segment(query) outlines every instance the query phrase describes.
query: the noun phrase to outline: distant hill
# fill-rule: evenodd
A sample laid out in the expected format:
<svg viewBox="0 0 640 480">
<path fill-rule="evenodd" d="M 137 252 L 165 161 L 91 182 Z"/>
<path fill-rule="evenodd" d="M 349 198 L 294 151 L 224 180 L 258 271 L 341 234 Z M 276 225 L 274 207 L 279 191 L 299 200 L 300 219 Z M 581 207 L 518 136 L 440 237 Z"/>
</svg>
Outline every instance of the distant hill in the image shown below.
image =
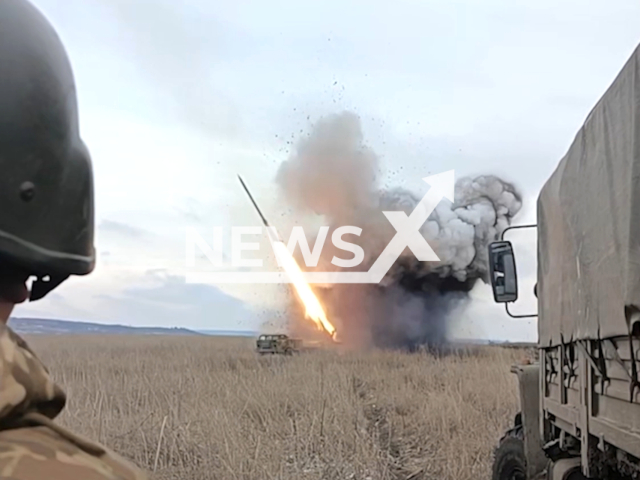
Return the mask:
<svg viewBox="0 0 640 480">
<path fill-rule="evenodd" d="M 130 334 L 145 335 L 203 335 L 203 333 L 183 328 L 143 327 L 135 327 L 120 325 L 112 325 L 84 322 L 45 319 L 37 318 L 10 318 L 8 324 L 16 333 L 23 334 L 40 334 L 57 335 L 80 334 L 108 334 L 112 335 L 121 334 L 132 335 Z"/>
<path fill-rule="evenodd" d="M 87 322 L 57 320 L 37 318 L 31 318 L 11 317 L 8 324 L 16 333 L 23 334 L 65 335 L 74 334 L 138 335 L 177 335 L 254 337 L 258 336 L 260 332 L 243 330 L 216 330 L 212 329 L 194 330 L 175 327 L 171 328 L 165 327 L 138 327 L 119 325 L 112 325 Z M 536 347 L 536 343 L 518 342 L 505 342 L 476 339 L 453 339 L 452 344 L 471 345 L 489 345 L 516 348 L 531 348 Z"/>
<path fill-rule="evenodd" d="M 202 334 L 214 336 L 223 336 L 244 337 L 253 337 L 258 335 L 258 332 L 248 331 L 221 330 L 198 330 L 197 332 Z"/>
</svg>

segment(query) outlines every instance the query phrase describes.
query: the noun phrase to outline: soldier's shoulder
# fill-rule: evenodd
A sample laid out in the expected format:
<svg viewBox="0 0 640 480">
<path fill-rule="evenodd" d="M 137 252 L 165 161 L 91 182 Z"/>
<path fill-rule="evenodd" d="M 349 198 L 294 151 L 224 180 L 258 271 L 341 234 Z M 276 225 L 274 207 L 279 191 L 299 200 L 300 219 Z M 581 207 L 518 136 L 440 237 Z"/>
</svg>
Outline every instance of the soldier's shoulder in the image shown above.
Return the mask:
<svg viewBox="0 0 640 480">
<path fill-rule="evenodd" d="M 10 480 L 39 480 L 43 479 L 58 480 L 148 480 L 146 473 L 114 452 L 101 445 L 87 442 L 79 437 L 73 442 L 46 426 L 34 426 L 0 431 L 0 478 Z"/>
</svg>

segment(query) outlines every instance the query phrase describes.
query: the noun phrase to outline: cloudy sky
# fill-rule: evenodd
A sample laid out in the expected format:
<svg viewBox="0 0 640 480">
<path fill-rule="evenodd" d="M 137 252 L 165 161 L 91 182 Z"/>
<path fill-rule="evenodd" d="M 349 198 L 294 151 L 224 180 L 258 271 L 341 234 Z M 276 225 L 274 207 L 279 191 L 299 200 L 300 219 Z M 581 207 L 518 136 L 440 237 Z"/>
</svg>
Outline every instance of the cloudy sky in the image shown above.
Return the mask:
<svg viewBox="0 0 640 480">
<path fill-rule="evenodd" d="M 518 184 L 527 202 L 520 222 L 535 221 L 535 199 L 540 188 L 566 150 L 587 114 L 614 78 L 640 39 L 640 5 L 635 0 L 514 2 L 510 0 L 399 0 L 384 3 L 360 0 L 285 1 L 241 0 L 234 2 L 146 0 L 34 0 L 57 29 L 68 50 L 77 79 L 82 133 L 92 153 L 96 178 L 99 264 L 92 276 L 70 280 L 44 300 L 17 308 L 16 314 L 117 323 L 221 329 L 250 329 L 282 307 L 283 289 L 265 286 L 190 285 L 183 282 L 185 257 L 184 230 L 187 225 L 206 229 L 216 225 L 257 224 L 235 176 L 241 173 L 266 211 L 279 212 L 273 176 L 295 142 L 319 116 L 349 110 L 361 115 L 366 142 L 380 155 L 388 182 L 412 186 L 425 174 L 454 169 L 457 176 L 492 172 Z M 488 300 L 486 287 L 477 289 L 475 307 L 460 324 L 461 335 L 532 340 L 536 338 L 535 322 L 508 319 L 502 307 Z M 514 235 L 523 282 L 523 301 L 513 309 L 524 312 L 536 308 L 529 292 L 535 268 L 535 233 Z"/>
</svg>

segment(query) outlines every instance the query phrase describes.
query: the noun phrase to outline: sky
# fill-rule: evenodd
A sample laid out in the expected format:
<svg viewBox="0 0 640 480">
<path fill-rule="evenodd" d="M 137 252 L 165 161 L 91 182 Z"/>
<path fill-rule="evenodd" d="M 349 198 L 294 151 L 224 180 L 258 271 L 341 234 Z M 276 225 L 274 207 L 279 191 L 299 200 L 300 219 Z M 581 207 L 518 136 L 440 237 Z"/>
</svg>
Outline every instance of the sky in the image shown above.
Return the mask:
<svg viewBox="0 0 640 480">
<path fill-rule="evenodd" d="M 303 2 L 251 0 L 228 2 L 144 0 L 33 0 L 57 30 L 68 51 L 77 81 L 82 135 L 91 152 L 95 173 L 98 265 L 90 276 L 70 279 L 43 300 L 18 307 L 14 315 L 145 325 L 216 329 L 253 329 L 278 314 L 286 297 L 286 287 L 185 284 L 185 227 L 194 226 L 205 232 L 213 226 L 256 225 L 256 218 L 235 176 L 241 173 L 265 211 L 286 223 L 286 208 L 280 205 L 273 176 L 303 134 L 323 115 L 349 110 L 361 116 L 366 142 L 380 157 L 388 184 L 413 187 L 427 174 L 454 169 L 457 176 L 490 173 L 516 183 L 526 202 L 518 222 L 535 224 L 535 203 L 539 190 L 566 151 L 588 113 L 628 59 L 640 39 L 640 4 L 634 0 L 514 2 L 510 0 L 400 1 L 328 0 Z M 491 300 L 489 288 L 481 285 L 473 293 L 473 307 L 458 322 L 459 335 L 531 342 L 537 339 L 535 320 L 512 320 Z M 522 288 L 521 299 L 512 309 L 521 313 L 535 312 L 535 231 L 513 233 Z"/>
</svg>

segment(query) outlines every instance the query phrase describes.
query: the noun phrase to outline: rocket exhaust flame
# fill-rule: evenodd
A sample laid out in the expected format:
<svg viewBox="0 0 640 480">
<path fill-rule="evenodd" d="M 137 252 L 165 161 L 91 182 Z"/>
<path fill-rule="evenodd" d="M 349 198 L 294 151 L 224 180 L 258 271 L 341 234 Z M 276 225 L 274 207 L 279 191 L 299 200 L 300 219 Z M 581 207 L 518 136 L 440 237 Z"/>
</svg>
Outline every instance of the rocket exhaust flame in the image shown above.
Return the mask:
<svg viewBox="0 0 640 480">
<path fill-rule="evenodd" d="M 275 241 L 272 243 L 275 252 L 279 259 L 280 263 L 291 279 L 298 295 L 305 307 L 306 311 L 306 317 L 314 321 L 319 330 L 324 330 L 335 340 L 336 329 L 328 320 L 324 311 L 318 299 L 313 292 L 310 286 L 304 279 L 303 274 L 297 263 L 284 244 L 280 241 Z"/>
<path fill-rule="evenodd" d="M 271 236 L 274 232 L 271 228 L 239 174 L 238 177 L 244 189 L 262 220 L 263 224 L 267 227 L 271 242 L 279 263 L 291 279 L 299 298 L 302 302 L 305 308 L 305 317 L 312 320 L 320 331 L 326 331 L 334 341 L 337 332 L 335 328 L 327 318 L 323 308 L 310 286 L 305 280 L 302 271 L 284 243 L 279 238 Z"/>
</svg>

